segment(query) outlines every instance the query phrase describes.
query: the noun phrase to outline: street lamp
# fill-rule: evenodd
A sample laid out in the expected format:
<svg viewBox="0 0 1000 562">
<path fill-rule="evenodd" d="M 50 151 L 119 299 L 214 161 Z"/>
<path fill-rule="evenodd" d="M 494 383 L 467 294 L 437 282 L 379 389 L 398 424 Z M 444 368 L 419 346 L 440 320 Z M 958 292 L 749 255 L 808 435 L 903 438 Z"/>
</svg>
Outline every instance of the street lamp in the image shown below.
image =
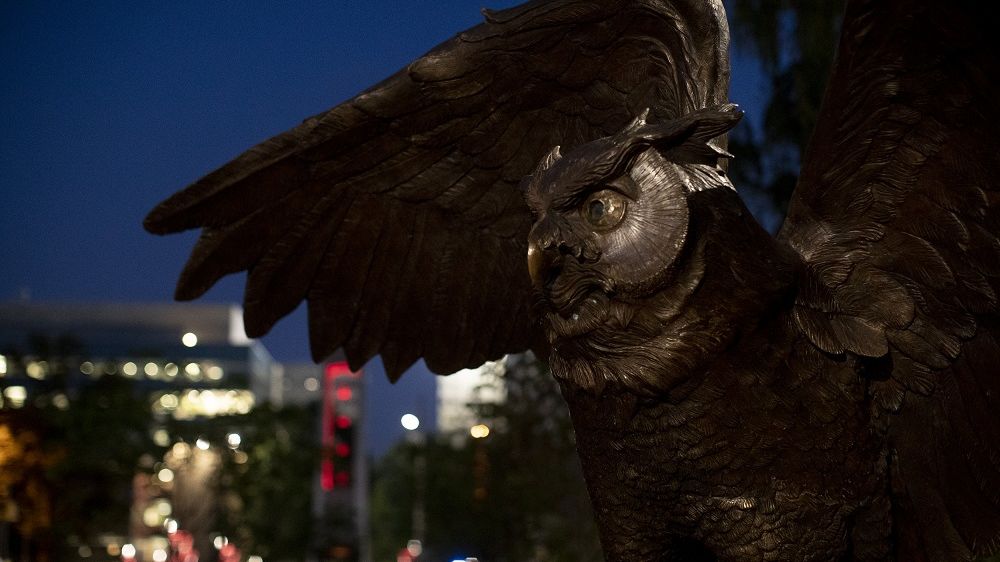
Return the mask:
<svg viewBox="0 0 1000 562">
<path fill-rule="evenodd" d="M 414 503 L 412 515 L 412 535 L 417 544 L 424 538 L 426 522 L 424 507 L 424 476 L 426 468 L 426 462 L 423 452 L 423 436 L 416 431 L 420 424 L 419 418 L 413 414 L 407 413 L 401 417 L 400 423 L 409 433 L 406 441 L 412 444 L 414 487 Z"/>
<path fill-rule="evenodd" d="M 403 415 L 400 421 L 401 425 L 408 431 L 412 431 L 416 430 L 419 426 L 420 422 L 419 418 L 412 414 L 408 413 Z"/>
</svg>

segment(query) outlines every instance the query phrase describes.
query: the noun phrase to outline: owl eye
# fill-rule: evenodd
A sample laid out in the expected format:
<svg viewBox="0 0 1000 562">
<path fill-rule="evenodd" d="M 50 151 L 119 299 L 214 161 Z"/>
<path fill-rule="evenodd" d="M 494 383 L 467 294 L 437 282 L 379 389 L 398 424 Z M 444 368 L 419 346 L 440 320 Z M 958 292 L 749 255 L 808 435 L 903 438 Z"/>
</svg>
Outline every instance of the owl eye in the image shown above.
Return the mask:
<svg viewBox="0 0 1000 562">
<path fill-rule="evenodd" d="M 615 226 L 622 220 L 627 204 L 625 197 L 613 190 L 605 189 L 594 193 L 588 196 L 581 209 L 584 219 L 597 229 L 609 229 Z"/>
</svg>

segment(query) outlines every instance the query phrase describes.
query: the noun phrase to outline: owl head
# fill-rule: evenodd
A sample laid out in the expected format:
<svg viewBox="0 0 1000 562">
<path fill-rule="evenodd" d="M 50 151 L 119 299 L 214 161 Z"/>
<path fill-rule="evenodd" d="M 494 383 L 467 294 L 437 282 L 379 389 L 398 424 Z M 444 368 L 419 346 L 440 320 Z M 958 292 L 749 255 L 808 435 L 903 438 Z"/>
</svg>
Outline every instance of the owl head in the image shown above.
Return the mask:
<svg viewBox="0 0 1000 562">
<path fill-rule="evenodd" d="M 733 190 L 719 159 L 731 156 L 713 140 L 732 128 L 743 115 L 734 104 L 700 110 L 680 118 L 648 125 L 645 113 L 616 134 L 582 145 L 562 156 L 558 146 L 543 159 L 534 173 L 524 180 L 525 196 L 536 218 L 528 239 L 529 272 L 540 299 L 540 313 L 549 339 L 554 347 L 571 340 L 586 339 L 595 331 L 628 324 L 638 308 L 676 282 L 678 258 L 689 244 L 691 215 L 689 201 L 693 194 L 710 190 Z"/>
</svg>

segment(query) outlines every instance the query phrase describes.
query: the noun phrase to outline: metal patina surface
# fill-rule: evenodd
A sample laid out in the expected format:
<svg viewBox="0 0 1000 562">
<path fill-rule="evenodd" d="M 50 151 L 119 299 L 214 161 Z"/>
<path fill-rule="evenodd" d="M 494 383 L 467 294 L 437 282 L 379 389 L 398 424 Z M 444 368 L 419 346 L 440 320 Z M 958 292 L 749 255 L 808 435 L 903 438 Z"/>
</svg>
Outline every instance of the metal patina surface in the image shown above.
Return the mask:
<svg viewBox="0 0 1000 562">
<path fill-rule="evenodd" d="M 996 18 L 980 2 L 849 1 L 834 71 L 785 224 L 775 238 L 756 224 L 725 175 L 725 134 L 741 116 L 728 102 L 728 33 L 721 2 L 696 0 L 550 0 L 486 14 L 486 22 L 449 40 L 374 88 L 256 147 L 167 200 L 150 213 L 145 227 L 158 234 L 200 227 L 203 231 L 177 287 L 177 298 L 196 299 L 223 275 L 247 270 L 246 325 L 250 336 L 260 336 L 304 299 L 308 301 L 312 351 L 318 360 L 342 347 L 354 368 L 379 353 L 393 378 L 422 356 L 434 372 L 449 373 L 507 353 L 533 349 L 548 360 L 572 412 L 580 452 L 608 561 L 681 560 L 951 561 L 989 554 L 1000 547 L 1000 323 L 1000 215 L 997 88 Z"/>
</svg>

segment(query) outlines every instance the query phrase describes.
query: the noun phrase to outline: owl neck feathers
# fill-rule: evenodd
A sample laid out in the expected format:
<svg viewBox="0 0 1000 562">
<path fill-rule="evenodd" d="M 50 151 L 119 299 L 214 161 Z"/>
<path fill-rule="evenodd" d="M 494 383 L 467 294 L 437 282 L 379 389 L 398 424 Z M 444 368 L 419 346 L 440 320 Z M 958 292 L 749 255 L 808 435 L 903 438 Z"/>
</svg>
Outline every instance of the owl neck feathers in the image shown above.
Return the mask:
<svg viewBox="0 0 1000 562">
<path fill-rule="evenodd" d="M 784 310 L 776 301 L 790 301 L 794 267 L 793 256 L 760 227 L 735 193 L 727 188 L 688 193 L 691 221 L 688 242 L 661 291 L 640 300 L 613 299 L 609 322 L 586 337 L 555 345 L 551 356 L 552 372 L 565 383 L 598 396 L 609 389 L 626 391 L 644 398 L 669 399 L 673 391 L 681 392 L 688 382 L 695 381 L 737 344 L 740 338 L 753 331 L 767 318 L 766 310 Z"/>
</svg>

